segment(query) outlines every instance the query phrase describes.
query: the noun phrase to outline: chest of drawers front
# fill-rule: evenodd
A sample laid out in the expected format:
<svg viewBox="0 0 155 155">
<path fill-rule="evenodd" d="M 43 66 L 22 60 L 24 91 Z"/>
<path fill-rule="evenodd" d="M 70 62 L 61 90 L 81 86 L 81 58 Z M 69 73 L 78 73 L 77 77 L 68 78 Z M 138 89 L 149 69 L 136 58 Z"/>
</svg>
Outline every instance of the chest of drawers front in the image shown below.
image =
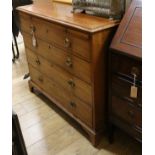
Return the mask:
<svg viewBox="0 0 155 155">
<path fill-rule="evenodd" d="M 42 93 L 50 99 L 58 106 L 78 122 L 88 134 L 89 138 L 94 146 L 96 145 L 100 136 L 104 129 L 106 118 L 105 112 L 106 90 L 106 52 L 108 48 L 109 42 L 113 32 L 113 28 L 112 27 L 102 31 L 94 33 L 85 32 L 68 26 L 47 21 L 46 19 L 40 18 L 23 12 L 19 12 L 20 20 L 20 24 L 26 50 L 26 54 L 29 67 L 30 77 L 29 85 L 31 92 L 34 87 L 41 91 Z"/>
</svg>

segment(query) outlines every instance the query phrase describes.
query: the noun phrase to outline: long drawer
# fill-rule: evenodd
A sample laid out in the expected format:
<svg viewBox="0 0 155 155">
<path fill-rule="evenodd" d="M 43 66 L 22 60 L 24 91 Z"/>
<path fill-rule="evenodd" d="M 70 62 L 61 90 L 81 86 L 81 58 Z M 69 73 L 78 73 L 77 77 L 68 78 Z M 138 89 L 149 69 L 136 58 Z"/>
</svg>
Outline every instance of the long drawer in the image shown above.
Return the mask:
<svg viewBox="0 0 155 155">
<path fill-rule="evenodd" d="M 137 87 L 137 98 L 132 98 L 130 95 L 131 90 L 131 86 L 133 86 L 133 83 L 130 81 L 129 81 L 126 79 L 116 75 L 113 75 L 112 78 L 112 90 L 113 94 L 115 94 L 119 96 L 123 99 L 128 101 L 129 102 L 140 108 L 142 107 L 142 87 L 138 85 L 136 85 Z"/>
<path fill-rule="evenodd" d="M 141 141 L 142 133 L 142 111 L 138 108 L 137 108 L 133 105 L 126 101 L 122 99 L 117 96 L 113 95 L 112 98 L 112 103 L 111 107 L 112 117 L 115 121 L 115 123 L 119 122 L 118 124 L 120 124 L 120 121 L 123 125 L 124 123 L 123 127 L 125 125 L 130 126 L 131 130 L 127 132 L 131 133 L 138 141 Z"/>
<path fill-rule="evenodd" d="M 53 63 L 48 61 L 42 57 L 37 55 L 33 52 L 27 49 L 26 50 L 28 61 L 28 63 L 35 67 L 38 70 L 53 80 L 60 85 L 65 89 L 85 102 L 91 105 L 92 105 L 92 89 L 90 85 L 72 75 L 59 67 Z"/>
<path fill-rule="evenodd" d="M 140 129 L 142 128 L 142 111 L 134 106 L 135 105 L 132 105 L 128 102 L 114 95 L 112 97 L 112 114 L 117 117 L 118 117 L 126 122 L 135 126 L 135 128 Z"/>
<path fill-rule="evenodd" d="M 54 98 L 56 100 L 68 111 L 73 115 L 89 126 L 92 127 L 92 108 L 88 105 L 83 102 L 76 97 L 74 96 L 69 92 L 58 84 L 52 80 L 48 78 L 43 74 L 35 69 L 35 68 L 30 65 L 29 64 L 29 69 L 31 76 L 31 80 L 41 88 L 48 94 Z"/>
<path fill-rule="evenodd" d="M 132 125 L 134 124 L 135 114 L 136 113 L 134 108 L 135 107 L 129 104 L 128 103 L 128 102 L 117 97 L 113 95 L 112 98 L 112 107 L 111 111 L 112 109 L 112 114 L 116 117 L 117 117 L 126 122 Z"/>
<path fill-rule="evenodd" d="M 89 83 L 91 83 L 91 74 L 90 67 L 91 69 L 90 63 L 87 62 L 74 56 L 70 53 L 67 53 L 65 52 L 61 49 L 57 47 L 53 44 L 48 43 L 39 39 L 37 39 L 37 47 L 33 47 L 32 44 L 32 40 L 30 35 L 25 33 L 23 33 L 24 37 L 25 46 L 38 54 L 42 56 L 48 60 L 53 62 L 64 69 L 78 77 L 83 80 Z"/>
<path fill-rule="evenodd" d="M 21 13 L 22 18 L 20 18 L 20 24 L 22 32 L 26 32 L 30 34 L 32 34 L 32 30 L 36 37 L 36 38 L 40 38 L 51 43 L 54 43 L 61 47 L 68 52 L 68 51 L 71 52 L 76 55 L 81 57 L 88 61 L 92 60 L 91 59 L 91 42 L 90 35 L 87 33 L 82 32 L 67 28 L 68 27 L 58 25 L 58 24 L 51 23 L 44 20 L 43 19 Z"/>
</svg>

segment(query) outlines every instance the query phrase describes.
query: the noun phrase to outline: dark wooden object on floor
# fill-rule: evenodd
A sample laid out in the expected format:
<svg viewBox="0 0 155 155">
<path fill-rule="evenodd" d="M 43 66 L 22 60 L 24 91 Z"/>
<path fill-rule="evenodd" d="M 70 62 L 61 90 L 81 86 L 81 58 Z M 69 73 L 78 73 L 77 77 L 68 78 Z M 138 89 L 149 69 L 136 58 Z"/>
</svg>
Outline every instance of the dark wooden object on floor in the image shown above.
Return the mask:
<svg viewBox="0 0 155 155">
<path fill-rule="evenodd" d="M 19 49 L 18 48 L 17 40 L 16 37 L 13 31 L 13 40 L 15 44 L 15 49 L 14 49 L 14 46 L 12 41 L 12 52 L 13 52 L 13 57 L 12 60 L 13 62 L 15 62 L 15 59 L 18 59 L 19 58 Z M 16 50 L 15 50 L 16 49 Z"/>
<path fill-rule="evenodd" d="M 14 112 L 12 114 L 12 155 L 27 155 L 27 151 L 25 145 L 25 144 L 21 130 L 20 125 L 17 114 Z"/>
<path fill-rule="evenodd" d="M 88 134 L 92 144 L 96 145 L 101 134 L 104 130 L 107 119 L 106 113 L 107 111 L 106 107 L 107 103 L 106 96 L 107 98 L 107 62 L 109 45 L 119 21 L 117 20 L 113 20 L 82 14 L 72 14 L 72 6 L 48 1 L 50 2 L 39 2 L 32 5 L 20 7 L 18 8 L 20 19 L 20 24 L 25 45 L 30 74 L 30 79 L 29 83 L 30 89 L 32 92 L 34 87 L 39 90 L 59 107 L 80 124 Z"/>
<path fill-rule="evenodd" d="M 109 123 L 111 133 L 110 134 L 110 142 L 114 131 L 111 129 L 114 125 L 122 129 L 128 133 L 132 136 L 137 140 L 141 142 L 142 140 L 142 9 L 141 0 L 134 0 L 128 10 L 120 24 L 120 25 L 115 35 L 110 48 L 111 48 L 110 56 L 109 75 L 110 79 L 109 84 L 110 91 L 109 92 Z"/>
</svg>

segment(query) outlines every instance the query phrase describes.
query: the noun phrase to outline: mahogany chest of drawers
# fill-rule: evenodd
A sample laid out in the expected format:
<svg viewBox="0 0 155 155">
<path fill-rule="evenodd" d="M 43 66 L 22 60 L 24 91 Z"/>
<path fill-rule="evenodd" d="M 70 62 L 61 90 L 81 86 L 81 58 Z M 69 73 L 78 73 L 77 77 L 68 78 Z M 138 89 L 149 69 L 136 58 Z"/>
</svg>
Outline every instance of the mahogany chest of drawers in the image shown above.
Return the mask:
<svg viewBox="0 0 155 155">
<path fill-rule="evenodd" d="M 18 9 L 20 20 L 20 25 L 25 44 L 26 52 L 30 75 L 29 87 L 31 91 L 35 88 L 39 90 L 53 102 L 75 120 L 84 128 L 90 139 L 93 145 L 96 145 L 101 133 L 103 132 L 106 122 L 106 117 L 107 77 L 107 51 L 115 29 L 119 22 L 97 17 L 95 17 L 83 14 L 75 14 L 71 13 L 72 7 L 68 5 L 51 2 L 47 3 L 37 3 L 32 5 L 19 7 Z"/>
<path fill-rule="evenodd" d="M 110 88 L 109 93 L 109 116 L 110 126 L 116 126 L 122 129 L 128 133 L 132 136 L 137 140 L 141 142 L 142 140 L 142 41 L 142 11 L 141 0 L 134 0 L 131 5 L 120 24 L 118 29 L 114 37 L 111 45 L 110 60 L 109 71 L 110 75 L 109 88 Z M 112 136 L 112 133 L 109 134 Z M 109 130 L 112 131 L 112 129 Z"/>
</svg>

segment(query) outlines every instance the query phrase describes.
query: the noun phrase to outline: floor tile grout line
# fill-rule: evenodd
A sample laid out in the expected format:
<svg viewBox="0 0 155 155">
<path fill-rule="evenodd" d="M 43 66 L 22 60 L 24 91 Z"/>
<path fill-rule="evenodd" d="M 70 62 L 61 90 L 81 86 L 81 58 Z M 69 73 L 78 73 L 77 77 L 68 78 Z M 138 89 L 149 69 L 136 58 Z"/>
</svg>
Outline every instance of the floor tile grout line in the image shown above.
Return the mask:
<svg viewBox="0 0 155 155">
<path fill-rule="evenodd" d="M 45 121 L 49 119 L 49 118 L 53 118 L 51 116 L 53 115 L 49 116 L 51 117 L 46 118 L 35 123 L 26 128 L 23 129 L 24 133 L 26 129 L 27 130 L 32 127 L 36 125 L 37 123 L 38 125 L 41 121 Z M 56 117 L 54 113 L 53 117 Z M 22 124 L 22 123 L 21 122 L 21 124 Z"/>
<path fill-rule="evenodd" d="M 41 141 L 47 137 L 48 137 L 56 132 L 57 132 L 57 130 L 53 132 L 52 132 L 44 137 L 40 139 L 34 143 L 28 146 L 25 147 L 28 149 L 30 149 L 28 148 L 34 145 L 40 141 Z M 59 130 L 64 129 L 62 128 L 66 128 L 64 127 L 68 125 L 66 123 L 63 127 L 59 128 Z"/>
</svg>

